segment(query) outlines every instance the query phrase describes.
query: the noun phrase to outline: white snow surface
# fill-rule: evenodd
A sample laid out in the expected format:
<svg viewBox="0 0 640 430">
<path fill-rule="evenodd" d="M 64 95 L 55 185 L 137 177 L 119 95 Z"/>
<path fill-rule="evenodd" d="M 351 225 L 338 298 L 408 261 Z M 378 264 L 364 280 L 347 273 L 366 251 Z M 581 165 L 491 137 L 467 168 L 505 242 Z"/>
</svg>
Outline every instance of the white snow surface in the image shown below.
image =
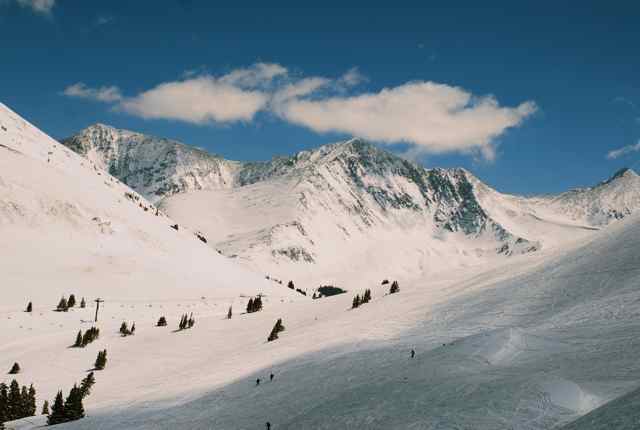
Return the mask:
<svg viewBox="0 0 640 430">
<path fill-rule="evenodd" d="M 422 260 L 429 270 L 417 271 L 392 231 L 385 237 L 383 225 L 375 231 L 379 245 L 361 235 L 371 267 L 363 266 L 365 259 L 339 242 L 325 244 L 334 225 L 317 230 L 318 255 L 342 254 L 331 260 L 347 271 L 350 261 L 365 274 L 349 271 L 340 285 L 350 292 L 313 301 L 256 275 L 215 252 L 182 227 L 178 232 L 168 227 L 173 220 L 139 208 L 151 203 L 124 198 L 129 189 L 38 131 L 5 107 L 0 105 L 0 163 L 0 232 L 3 238 L 0 259 L 4 299 L 0 311 L 0 370 L 19 362 L 23 370 L 17 377 L 21 384 L 35 383 L 40 403 L 84 378 L 100 349 L 108 349 L 108 367 L 96 373 L 96 385 L 85 402 L 87 418 L 58 426 L 64 429 L 262 429 L 268 420 L 274 429 L 549 429 L 561 426 L 640 387 L 640 322 L 640 215 L 632 214 L 596 232 L 582 217 L 569 225 L 589 233 L 531 253 L 502 258 L 469 255 L 474 265 L 461 258 L 445 270 L 452 255 L 450 243 Z M 212 194 L 206 199 L 194 199 L 193 208 L 211 214 L 204 236 L 233 236 L 253 242 L 245 226 L 255 223 L 257 228 L 290 220 L 289 179 L 242 186 L 246 193 Z M 83 349 L 69 348 L 78 330 L 90 327 L 94 308 L 52 312 L 61 294 L 106 298 L 100 317 L 101 338 Z M 247 294 L 265 293 L 265 310 L 243 315 Z M 351 311 L 351 299 L 365 286 L 372 289 L 373 301 Z M 189 330 L 174 333 L 180 314 L 193 311 L 197 325 Z M 286 329 L 274 343 L 265 341 L 276 319 L 282 318 Z M 42 416 L 7 424 L 9 428 L 29 429 L 43 424 Z M 122 338 L 117 331 L 122 321 L 136 321 L 136 335 Z M 400 293 L 388 295 L 381 276 L 400 280 Z M 458 235 L 452 244 L 495 239 Z M 335 202 L 318 200 L 308 207 L 335 210 Z M 166 315 L 170 327 L 153 327 L 159 316 Z M 419 243 L 407 228 L 403 244 Z M 34 313 L 21 311 L 29 300 L 34 301 Z M 230 303 L 235 311 L 232 320 L 224 319 Z M 282 198 L 260 200 L 277 192 Z M 208 205 L 219 200 L 216 212 Z M 352 220 L 348 231 L 358 231 Z M 249 214 L 252 203 L 260 210 Z"/>
</svg>

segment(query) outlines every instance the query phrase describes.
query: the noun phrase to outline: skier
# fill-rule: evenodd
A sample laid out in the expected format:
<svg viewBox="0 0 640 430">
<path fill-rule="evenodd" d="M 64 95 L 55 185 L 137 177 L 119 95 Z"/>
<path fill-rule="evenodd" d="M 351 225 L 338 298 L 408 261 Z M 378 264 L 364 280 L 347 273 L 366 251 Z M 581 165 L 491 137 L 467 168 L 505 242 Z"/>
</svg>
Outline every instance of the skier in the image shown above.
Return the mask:
<svg viewBox="0 0 640 430">
<path fill-rule="evenodd" d="M 266 428 L 267 430 L 271 430 L 271 424 L 270 422 L 266 422 Z"/>
<path fill-rule="evenodd" d="M 259 386 L 260 384 L 260 378 L 257 378 L 256 381 L 256 386 Z"/>
<path fill-rule="evenodd" d="M 413 348 L 411 351 L 411 358 L 414 358 L 415 356 L 415 351 Z"/>
<path fill-rule="evenodd" d="M 272 372 L 270 375 L 270 381 L 273 381 L 274 378 L 274 374 Z"/>
</svg>

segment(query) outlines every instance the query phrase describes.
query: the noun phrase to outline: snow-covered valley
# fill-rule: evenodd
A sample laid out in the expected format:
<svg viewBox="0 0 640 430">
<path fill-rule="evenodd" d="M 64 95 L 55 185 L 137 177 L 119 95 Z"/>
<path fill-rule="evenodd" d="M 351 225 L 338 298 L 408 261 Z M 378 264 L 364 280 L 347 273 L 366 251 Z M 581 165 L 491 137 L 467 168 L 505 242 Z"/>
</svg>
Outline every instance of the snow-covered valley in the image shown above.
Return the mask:
<svg viewBox="0 0 640 430">
<path fill-rule="evenodd" d="M 99 350 L 109 350 L 107 368 L 96 372 L 96 385 L 85 402 L 88 417 L 59 427 L 73 429 L 262 429 L 268 421 L 274 429 L 520 429 L 581 428 L 569 423 L 635 391 L 640 384 L 640 342 L 640 243 L 640 186 L 637 174 L 627 170 L 594 187 L 551 197 L 529 198 L 500 194 L 464 170 L 423 169 L 356 140 L 257 166 L 222 160 L 211 169 L 225 170 L 223 182 L 199 158 L 198 167 L 209 180 L 194 179 L 188 188 L 172 187 L 154 179 L 137 193 L 108 173 L 119 173 L 89 148 L 84 159 L 48 137 L 0 104 L 0 184 L 0 270 L 4 295 L 0 310 L 0 370 L 20 362 L 19 383 L 36 385 L 39 404 L 84 378 Z M 104 298 L 99 320 L 100 338 L 86 348 L 70 348 L 78 330 L 91 327 L 96 297 Z M 286 287 L 289 278 L 309 293 L 320 284 L 337 284 L 349 293 L 313 300 Z M 89 300 L 88 308 L 53 312 L 58 299 L 71 293 Z M 248 298 L 263 293 L 264 310 L 249 314 L 243 313 Z M 34 428 L 46 422 L 42 415 L 7 424 L 9 428 Z M 181 314 L 193 313 L 197 322 L 191 330 L 175 331 Z M 351 310 L 353 295 L 372 289 L 372 302 Z M 286 328 L 277 341 L 267 343 L 267 336 L 278 317 Z M 117 330 L 123 321 L 136 322 L 136 335 L 124 337 Z M 399 280 L 401 292 L 391 295 L 384 279 Z M 631 415 L 615 428 L 636 428 Z M 635 405 L 621 400 L 617 418 Z M 168 319 L 168 327 L 154 326 L 161 315 Z M 23 312 L 28 301 L 33 301 L 33 313 Z M 265 274 L 284 280 L 284 284 L 265 279 Z M 173 189 L 159 199 L 157 190 Z M 229 306 L 233 306 L 234 317 L 226 319 Z M 206 244 L 195 236 L 196 231 L 208 239 Z"/>
</svg>

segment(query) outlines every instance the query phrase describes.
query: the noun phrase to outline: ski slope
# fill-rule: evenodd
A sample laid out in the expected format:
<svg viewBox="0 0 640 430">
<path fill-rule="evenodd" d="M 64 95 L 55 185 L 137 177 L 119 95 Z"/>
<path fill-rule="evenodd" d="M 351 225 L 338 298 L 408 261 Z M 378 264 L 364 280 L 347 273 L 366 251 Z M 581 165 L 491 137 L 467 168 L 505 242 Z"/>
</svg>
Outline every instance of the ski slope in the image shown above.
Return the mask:
<svg viewBox="0 0 640 430">
<path fill-rule="evenodd" d="M 552 429 L 622 401 L 640 385 L 640 288 L 640 216 L 635 214 L 582 238 L 531 254 L 495 259 L 412 277 L 417 272 L 399 270 L 402 264 L 391 260 L 394 254 L 370 249 L 376 277 L 385 273 L 385 257 L 388 261 L 388 278 L 400 273 L 400 293 L 391 296 L 376 278 L 349 273 L 348 293 L 314 301 L 250 271 L 195 238 L 192 230 L 169 228 L 175 221 L 153 211 L 147 200 L 124 197 L 130 190 L 100 169 L 62 147 L 2 105 L 0 109 L 0 175 L 0 232 L 5 246 L 0 247 L 3 299 L 0 309 L 0 370 L 19 362 L 23 371 L 16 377 L 21 384 L 35 383 L 39 408 L 61 388 L 66 392 L 89 371 L 99 350 L 108 349 L 108 367 L 96 373 L 96 384 L 85 402 L 87 418 L 58 426 L 62 429 L 262 429 L 268 420 L 274 429 Z M 91 327 L 95 309 L 91 300 L 98 296 L 105 298 L 99 318 L 100 338 L 85 348 L 70 348 L 78 330 Z M 52 311 L 61 295 L 71 293 L 89 299 L 90 307 L 61 312 Z M 246 315 L 243 310 L 250 295 L 264 293 L 264 311 Z M 350 309 L 352 298 L 366 286 L 372 289 L 373 301 L 355 310 Z M 7 424 L 7 428 L 31 429 L 43 425 L 45 418 L 38 416 Z M 181 314 L 193 312 L 197 324 L 190 330 L 175 332 Z M 277 318 L 282 318 L 286 329 L 275 342 L 265 341 Z M 122 338 L 117 330 L 123 321 L 136 322 L 136 335 Z M 154 327 L 159 316 L 166 316 L 169 327 Z M 270 213 L 287 217 L 286 209 L 274 207 Z M 34 301 L 34 313 L 22 312 L 28 301 Z M 228 307 L 233 306 L 234 318 L 226 320 Z M 232 211 L 238 211 L 250 200 L 244 199 Z"/>
</svg>

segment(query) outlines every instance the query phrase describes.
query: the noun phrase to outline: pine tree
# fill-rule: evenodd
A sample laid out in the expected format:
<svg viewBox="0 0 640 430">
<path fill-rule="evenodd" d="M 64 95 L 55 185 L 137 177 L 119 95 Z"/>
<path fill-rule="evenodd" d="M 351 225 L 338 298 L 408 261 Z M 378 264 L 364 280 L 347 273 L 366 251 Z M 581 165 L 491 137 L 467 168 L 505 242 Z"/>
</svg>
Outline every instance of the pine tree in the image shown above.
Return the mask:
<svg viewBox="0 0 640 430">
<path fill-rule="evenodd" d="M 34 384 L 31 384 L 28 390 L 28 406 L 27 411 L 28 415 L 26 416 L 34 416 L 36 413 L 37 408 L 36 405 L 36 391 L 33 385 Z"/>
<path fill-rule="evenodd" d="M 278 334 L 281 332 L 285 330 L 285 328 L 282 322 L 282 319 L 278 319 L 275 324 L 267 340 L 269 342 L 273 341 L 277 339 L 278 339 Z"/>
<path fill-rule="evenodd" d="M 187 328 L 192 328 L 194 325 L 195 324 L 195 320 L 193 316 L 193 314 L 192 312 L 187 321 Z"/>
<path fill-rule="evenodd" d="M 107 351 L 106 349 L 102 351 L 99 351 L 94 365 L 95 369 L 99 370 L 103 370 L 105 368 L 107 361 Z"/>
<path fill-rule="evenodd" d="M 32 415 L 30 414 L 29 413 L 30 407 L 29 402 L 30 404 L 29 394 L 28 390 L 26 386 L 22 386 L 20 394 L 20 395 L 19 419 L 24 417 Z"/>
<path fill-rule="evenodd" d="M 127 323 L 123 321 L 120 327 L 119 331 L 122 335 L 126 336 L 127 335 L 129 331 L 128 328 Z"/>
<path fill-rule="evenodd" d="M 394 294 L 400 291 L 398 282 L 397 281 L 393 281 L 390 288 L 389 294 Z"/>
<path fill-rule="evenodd" d="M 352 304 L 352 308 L 358 308 L 360 305 L 361 304 L 360 297 L 359 295 L 356 295 L 353 300 Z"/>
<path fill-rule="evenodd" d="M 80 304 L 80 308 L 86 308 L 86 302 L 84 297 L 82 297 Z"/>
<path fill-rule="evenodd" d="M 130 334 L 134 334 L 135 332 L 135 322 L 134 322 L 131 327 L 130 332 Z"/>
<path fill-rule="evenodd" d="M 371 300 L 371 293 L 370 289 L 366 289 L 361 302 L 362 304 L 367 303 Z"/>
<path fill-rule="evenodd" d="M 8 388 L 5 383 L 0 383 L 0 428 L 2 428 L 2 423 L 9 421 L 9 407 Z"/>
<path fill-rule="evenodd" d="M 95 373 L 91 372 L 82 380 L 80 388 L 80 392 L 83 398 L 87 396 L 91 393 L 91 389 L 94 384 L 95 384 L 95 379 L 94 374 Z"/>
<path fill-rule="evenodd" d="M 64 405 L 64 412 L 66 421 L 71 421 L 79 419 L 85 417 L 84 408 L 82 402 L 82 395 L 79 389 L 75 383 L 70 391 Z"/>
<path fill-rule="evenodd" d="M 230 306 L 228 310 L 227 317 L 227 319 L 232 319 L 232 306 Z"/>
<path fill-rule="evenodd" d="M 42 410 L 41 413 L 43 415 L 49 415 L 49 404 L 48 400 L 45 400 L 43 404 Z"/>
<path fill-rule="evenodd" d="M 83 337 L 82 332 L 80 329 L 77 335 L 76 340 L 74 344 L 74 347 L 82 347 L 85 345 L 86 345 L 83 340 Z"/>
<path fill-rule="evenodd" d="M 254 303 L 253 298 L 250 298 L 248 303 L 247 306 L 247 313 L 251 313 L 254 312 Z"/>
<path fill-rule="evenodd" d="M 28 302 L 28 304 L 26 308 L 26 312 L 31 313 L 33 309 L 32 304 L 32 302 Z"/>
<path fill-rule="evenodd" d="M 65 422 L 66 418 L 62 391 L 58 391 L 56 396 L 47 421 L 49 425 L 53 425 Z"/>
<path fill-rule="evenodd" d="M 8 397 L 8 419 L 9 421 L 21 418 L 22 408 L 22 398 L 20 388 L 18 382 L 14 379 L 11 383 L 9 388 Z"/>
<path fill-rule="evenodd" d="M 67 302 L 67 307 L 70 308 L 74 307 L 76 303 L 76 299 L 74 294 L 71 294 Z"/>
<path fill-rule="evenodd" d="M 255 312 L 262 310 L 263 306 L 262 302 L 261 297 L 259 294 L 254 301 Z"/>
<path fill-rule="evenodd" d="M 163 316 L 161 316 L 158 321 L 157 324 L 158 327 L 162 327 L 167 326 L 167 322 L 165 317 Z"/>
<path fill-rule="evenodd" d="M 57 306 L 57 311 L 62 311 L 66 312 L 68 309 L 68 304 L 66 298 L 63 296 L 60 300 Z"/>
<path fill-rule="evenodd" d="M 293 281 L 290 280 L 287 285 L 288 288 L 293 290 L 294 288 L 295 290 L 295 286 L 293 282 Z"/>
<path fill-rule="evenodd" d="M 19 373 L 21 369 L 18 363 L 16 362 L 15 362 L 8 373 L 9 374 L 17 374 Z"/>
</svg>

